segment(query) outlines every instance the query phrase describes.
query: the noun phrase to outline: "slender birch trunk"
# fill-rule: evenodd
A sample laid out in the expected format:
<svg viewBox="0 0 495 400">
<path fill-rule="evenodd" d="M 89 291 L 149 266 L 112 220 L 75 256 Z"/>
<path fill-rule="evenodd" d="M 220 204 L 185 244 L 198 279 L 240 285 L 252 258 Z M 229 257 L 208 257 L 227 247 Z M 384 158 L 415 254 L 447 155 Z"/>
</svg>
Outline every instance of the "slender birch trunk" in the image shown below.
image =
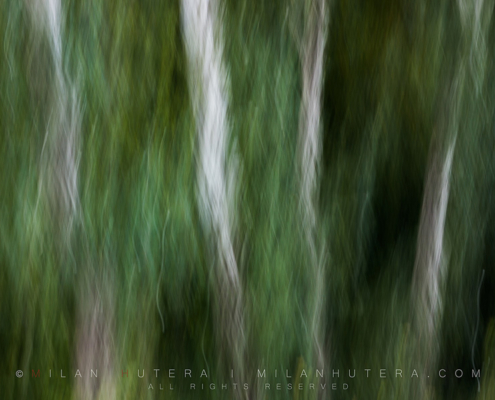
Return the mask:
<svg viewBox="0 0 495 400">
<path fill-rule="evenodd" d="M 223 41 L 218 2 L 214 0 L 181 0 L 182 24 L 189 66 L 189 84 L 197 132 L 197 163 L 198 197 L 199 208 L 205 229 L 210 235 L 215 260 L 213 270 L 216 301 L 216 317 L 220 333 L 218 339 L 220 350 L 226 353 L 227 362 L 241 377 L 243 373 L 244 339 L 241 286 L 238 268 L 233 248 L 232 222 L 234 210 L 232 197 L 235 189 L 236 158 L 234 153 L 228 156 L 229 130 L 227 118 L 228 95 L 227 97 L 228 79 L 223 63 Z"/>
<path fill-rule="evenodd" d="M 68 77 L 64 70 L 62 36 L 63 17 L 61 0 L 35 0 L 28 3 L 28 8 L 32 14 L 33 24 L 38 31 L 48 39 L 53 71 L 50 90 L 49 116 L 42 152 L 42 171 L 40 177 L 40 188 L 47 197 L 51 219 L 55 221 L 55 248 L 61 256 L 61 264 L 66 262 L 65 255 L 71 252 L 71 239 L 74 225 L 79 213 L 78 175 L 80 144 L 80 121 L 78 92 L 76 86 Z M 77 397 L 81 399 L 92 399 L 99 398 L 111 399 L 116 397 L 115 389 L 112 377 L 111 324 L 109 314 L 111 289 L 100 287 L 93 267 L 83 270 L 79 296 L 76 351 L 77 365 L 84 377 L 77 381 Z M 89 372 L 92 368 L 98 370 L 98 379 L 91 379 Z M 102 389 L 98 382 L 105 382 Z"/>
<path fill-rule="evenodd" d="M 325 0 L 309 0 L 309 8 L 304 25 L 304 32 L 300 49 L 300 54 L 302 69 L 302 101 L 299 119 L 299 148 L 301 187 L 301 199 L 303 222 L 303 230 L 309 248 L 310 262 L 315 290 L 310 324 L 316 362 L 315 368 L 323 369 L 325 363 L 323 307 L 326 299 L 324 288 L 325 282 L 322 253 L 322 245 L 318 239 L 317 212 L 317 197 L 319 186 L 319 172 L 322 144 L 321 133 L 321 100 L 324 70 L 324 52 L 327 28 L 326 9 Z"/>
<path fill-rule="evenodd" d="M 445 260 L 444 241 L 445 221 L 449 196 L 451 168 L 456 139 L 455 133 L 445 145 L 439 143 L 438 138 L 434 138 L 430 151 L 430 160 L 428 166 L 425 189 L 419 227 L 416 257 L 413 279 L 413 299 L 415 303 L 417 326 L 420 331 L 420 338 L 429 350 L 426 354 L 431 362 L 426 363 L 430 366 L 435 362 L 438 329 L 442 312 L 442 301 L 441 290 L 446 267 Z M 436 132 L 435 135 L 441 135 L 445 132 Z"/>
<path fill-rule="evenodd" d="M 77 88 L 66 77 L 64 73 L 62 47 L 62 12 L 60 0 L 35 0 L 28 4 L 36 30 L 48 39 L 53 70 L 49 97 L 50 101 L 47 128 L 42 150 L 42 174 L 40 180 L 40 187 L 45 190 L 49 199 L 51 214 L 58 224 L 59 234 L 62 243 L 67 244 L 66 240 L 70 237 L 74 220 L 77 216 L 79 203 L 78 188 L 78 176 L 80 140 L 79 136 L 80 124 Z"/>
<path fill-rule="evenodd" d="M 458 0 L 461 22 L 463 31 L 459 57 L 454 68 L 453 77 L 442 99 L 443 102 L 430 148 L 429 160 L 418 236 L 416 260 L 414 269 L 412 298 L 415 310 L 415 328 L 422 361 L 426 374 L 436 367 L 439 347 L 439 331 L 442 315 L 442 290 L 447 264 L 444 244 L 445 222 L 449 195 L 451 167 L 460 120 L 459 113 L 466 79 L 472 79 L 475 90 L 474 94 L 475 100 L 479 97 L 484 79 L 487 55 L 486 40 L 489 19 L 483 17 L 482 9 L 486 0 L 477 0 L 473 2 Z M 423 380 L 422 390 L 417 394 L 416 398 L 425 398 L 426 379 Z M 493 4 L 486 6 L 491 9 Z"/>
<path fill-rule="evenodd" d="M 413 309 L 413 329 L 415 333 L 416 345 L 415 352 L 419 358 L 421 366 L 420 384 L 412 387 L 412 398 L 428 399 L 431 380 L 427 380 L 428 375 L 434 374 L 439 351 L 439 335 L 443 311 L 442 296 L 444 281 L 447 271 L 447 256 L 444 243 L 447 208 L 449 199 L 452 164 L 456 142 L 459 123 L 458 113 L 465 74 L 464 65 L 461 61 L 455 68 L 453 78 L 443 96 L 440 111 L 432 137 L 430 145 L 423 199 L 417 242 L 416 258 L 414 267 L 412 293 L 411 297 Z"/>
<path fill-rule="evenodd" d="M 426 376 L 433 374 L 438 360 L 441 322 L 443 313 L 442 297 L 444 282 L 447 272 L 447 264 L 448 256 L 444 247 L 445 223 L 449 198 L 452 163 L 456 143 L 458 124 L 457 111 L 460 95 L 458 86 L 464 79 L 464 71 L 461 66 L 452 85 L 451 91 L 447 91 L 444 108 L 439 116 L 439 120 L 430 145 L 429 158 L 417 243 L 416 257 L 413 276 L 412 299 L 414 312 L 413 329 L 416 341 L 416 353 L 419 357 L 421 368 L 420 384 L 413 386 L 413 398 L 424 399 L 429 397 L 430 383 Z"/>
</svg>

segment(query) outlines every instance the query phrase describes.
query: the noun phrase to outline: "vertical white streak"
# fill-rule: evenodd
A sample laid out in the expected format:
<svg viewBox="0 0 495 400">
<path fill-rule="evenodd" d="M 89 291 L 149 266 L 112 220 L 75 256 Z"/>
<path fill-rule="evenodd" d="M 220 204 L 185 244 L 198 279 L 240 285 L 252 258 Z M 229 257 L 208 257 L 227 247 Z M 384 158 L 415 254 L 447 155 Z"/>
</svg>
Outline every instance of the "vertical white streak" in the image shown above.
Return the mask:
<svg viewBox="0 0 495 400">
<path fill-rule="evenodd" d="M 445 86 L 441 107 L 431 141 L 419 228 L 418 232 L 416 256 L 413 275 L 412 304 L 414 311 L 414 326 L 416 342 L 415 352 L 425 371 L 436 367 L 439 347 L 439 328 L 443 314 L 442 291 L 447 265 L 447 256 L 444 244 L 445 227 L 450 189 L 450 179 L 459 123 L 459 109 L 465 74 L 464 64 L 461 60 L 456 67 L 453 79 Z M 412 386 L 413 398 L 425 398 L 428 392 L 429 382 L 425 377 L 421 377 L 421 384 Z"/>
<path fill-rule="evenodd" d="M 323 78 L 323 59 L 326 33 L 325 18 L 325 3 L 321 0 L 314 0 L 311 5 L 310 14 L 306 23 L 303 44 L 301 51 L 303 79 L 302 104 L 300 114 L 300 127 L 299 131 L 302 171 L 302 198 L 308 225 L 313 228 L 316 224 L 316 219 L 314 203 L 314 196 L 318 186 L 317 169 L 319 165 L 321 149 L 320 126 L 321 108 L 320 103 Z"/>
<path fill-rule="evenodd" d="M 36 0 L 27 3 L 32 15 L 33 23 L 40 33 L 45 34 L 50 45 L 53 67 L 53 82 L 51 96 L 50 113 L 46 139 L 47 145 L 45 165 L 48 184 L 47 190 L 52 203 L 52 212 L 57 215 L 61 223 L 67 230 L 62 234 L 67 237 L 71 230 L 73 220 L 77 214 L 78 200 L 79 133 L 79 105 L 77 89 L 65 76 L 63 65 L 62 42 L 62 12 L 60 0 Z"/>
<path fill-rule="evenodd" d="M 74 220 L 77 216 L 79 204 L 78 185 L 78 176 L 80 137 L 79 97 L 76 86 L 65 74 L 63 62 L 62 29 L 62 9 L 60 0 L 35 0 L 28 3 L 35 27 L 47 37 L 50 47 L 53 70 L 53 78 L 51 92 L 50 114 L 42 157 L 45 178 L 48 184 L 44 188 L 50 200 L 52 218 L 58 221 L 60 228 L 56 241 L 64 244 L 70 250 L 70 237 Z M 90 271 L 81 289 L 81 298 L 85 300 L 78 303 L 77 342 L 77 365 L 84 377 L 77 382 L 77 396 L 81 399 L 93 399 L 99 396 L 108 399 L 116 398 L 116 392 L 112 371 L 111 314 L 111 289 L 106 286 L 104 291 L 94 290 L 100 285 L 97 279 Z M 98 370 L 99 379 L 91 378 L 90 373 L 91 369 Z M 98 382 L 104 382 L 101 387 Z"/>
<path fill-rule="evenodd" d="M 421 335 L 420 344 L 425 351 L 427 364 L 434 364 L 438 345 L 438 327 L 442 314 L 442 300 L 441 291 L 446 264 L 444 250 L 444 240 L 445 222 L 449 195 L 450 175 L 459 122 L 458 112 L 463 94 L 463 88 L 467 70 L 474 83 L 475 97 L 479 96 L 483 83 L 487 52 L 485 37 L 488 33 L 490 16 L 484 17 L 483 12 L 484 4 L 490 11 L 494 5 L 491 1 L 481 0 L 470 1 L 458 0 L 462 28 L 461 55 L 457 63 L 452 81 L 444 97 L 443 111 L 439 115 L 430 150 L 430 161 L 428 166 L 423 203 L 418 234 L 417 249 L 413 281 L 413 300 L 418 296 L 416 302 L 416 311 L 417 325 Z M 466 68 L 465 60 L 469 60 L 469 69 Z"/>
<path fill-rule="evenodd" d="M 418 235 L 417 253 L 414 274 L 414 280 L 420 295 L 419 302 L 421 323 L 425 324 L 428 340 L 433 342 L 441 313 L 442 306 L 441 291 L 441 283 L 445 265 L 442 259 L 445 223 L 449 193 L 450 175 L 456 138 L 454 136 L 442 161 L 441 150 L 433 148 L 432 160 L 428 172 Z M 434 346 L 434 342 L 428 344 Z"/>
<path fill-rule="evenodd" d="M 44 0 L 44 8 L 46 9 L 47 25 L 48 32 L 51 43 L 56 66 L 57 70 L 61 69 L 62 57 L 61 32 L 61 7 L 60 0 Z"/>
<path fill-rule="evenodd" d="M 191 78 L 190 87 L 198 133 L 198 183 L 200 194 L 200 207 L 203 219 L 214 229 L 214 233 L 218 235 L 220 244 L 220 252 L 224 255 L 228 275 L 233 285 L 237 286 L 239 281 L 236 263 L 233 253 L 230 235 L 229 204 L 226 174 L 226 159 L 228 140 L 227 105 L 227 75 L 222 64 L 222 55 L 223 51 L 221 31 L 217 27 L 217 20 L 218 6 L 214 0 L 182 0 L 182 8 L 183 30 L 186 43 Z"/>
<path fill-rule="evenodd" d="M 299 119 L 299 144 L 301 176 L 301 197 L 304 231 L 308 244 L 314 283 L 316 288 L 311 327 L 316 353 L 318 367 L 322 369 L 324 361 L 321 316 L 325 296 L 323 263 L 318 251 L 319 247 L 316 242 L 317 233 L 316 196 L 318 191 L 319 181 L 318 171 L 321 154 L 321 98 L 323 81 L 324 61 L 324 52 L 326 37 L 325 0 L 311 0 L 308 17 L 305 22 L 304 34 L 300 50 L 302 69 L 302 101 Z"/>
<path fill-rule="evenodd" d="M 206 230 L 212 234 L 216 255 L 218 261 L 215 273 L 216 278 L 217 310 L 221 334 L 227 341 L 220 340 L 221 344 L 226 347 L 232 362 L 238 370 L 242 370 L 243 347 L 244 339 L 241 304 L 241 290 L 238 269 L 232 242 L 232 218 L 234 214 L 233 195 L 235 188 L 235 175 L 238 162 L 234 153 L 227 159 L 229 138 L 229 130 L 227 118 L 228 98 L 228 77 L 222 63 L 223 51 L 223 41 L 221 25 L 218 21 L 219 6 L 215 0 L 182 0 L 181 4 L 182 24 L 190 72 L 189 85 L 197 130 L 198 151 L 197 155 L 198 167 L 197 174 L 199 194 L 199 208 Z"/>
<path fill-rule="evenodd" d="M 442 289 L 447 267 L 447 257 L 444 247 L 445 224 L 450 190 L 450 178 L 454 151 L 456 142 L 458 121 L 457 110 L 459 95 L 457 85 L 458 81 L 454 81 L 451 93 L 447 93 L 443 112 L 440 113 L 436 128 L 433 134 L 430 150 L 417 242 L 417 249 L 413 275 L 412 304 L 414 312 L 414 325 L 416 344 L 415 351 L 422 368 L 427 371 L 435 368 L 439 347 L 439 329 L 443 312 L 442 295 Z M 426 398 L 430 382 L 423 376 L 420 385 L 411 386 L 412 398 Z M 463 68 L 459 68 L 457 79 L 463 76 Z"/>
</svg>

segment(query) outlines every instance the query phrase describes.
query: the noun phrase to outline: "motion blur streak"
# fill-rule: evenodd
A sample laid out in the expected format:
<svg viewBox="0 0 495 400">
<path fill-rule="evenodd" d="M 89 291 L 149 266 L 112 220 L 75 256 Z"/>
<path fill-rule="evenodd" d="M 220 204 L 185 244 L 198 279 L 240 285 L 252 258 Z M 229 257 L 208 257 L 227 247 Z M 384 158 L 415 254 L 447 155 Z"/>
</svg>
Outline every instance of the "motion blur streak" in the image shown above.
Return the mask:
<svg viewBox="0 0 495 400">
<path fill-rule="evenodd" d="M 78 173 L 80 140 L 79 135 L 80 126 L 79 117 L 79 103 L 77 89 L 64 72 L 62 48 L 62 10 L 60 0 L 36 0 L 31 3 L 27 3 L 32 15 L 34 25 L 47 35 L 51 51 L 54 78 L 52 82 L 51 107 L 49 111 L 47 131 L 43 148 L 44 178 L 50 183 L 46 189 L 51 200 L 52 214 L 54 218 L 58 219 L 62 228 L 60 238 L 65 240 L 66 236 L 70 236 L 74 219 L 77 215 L 79 202 L 78 189 Z"/>
<path fill-rule="evenodd" d="M 220 23 L 218 5 L 215 0 L 182 0 L 182 13 L 183 29 L 190 72 L 189 83 L 198 138 L 197 143 L 197 171 L 199 208 L 205 229 L 211 236 L 213 243 L 213 256 L 215 281 L 216 311 L 218 315 L 219 344 L 223 344 L 225 338 L 227 346 L 227 362 L 234 366 L 237 373 L 242 373 L 244 346 L 241 285 L 232 240 L 232 231 L 233 201 L 232 197 L 235 190 L 232 186 L 236 185 L 236 155 L 232 154 L 228 158 L 229 130 L 227 118 L 227 103 L 228 77 L 222 62 L 223 50 L 222 30 Z"/>
<path fill-rule="evenodd" d="M 59 249 L 60 253 L 72 253 L 71 235 L 79 214 L 78 175 L 80 144 L 79 98 L 77 88 L 65 72 L 63 64 L 62 40 L 64 17 L 61 0 L 37 0 L 30 4 L 34 24 L 46 32 L 52 57 L 53 76 L 51 97 L 52 101 L 45 140 L 43 147 L 43 157 L 44 169 L 40 179 L 50 182 L 45 189 L 50 200 L 51 217 L 58 222 L 56 241 L 60 242 Z M 108 312 L 112 291 L 109 286 L 103 289 L 98 283 L 94 268 L 84 268 L 79 275 L 84 282 L 80 287 L 78 302 L 77 364 L 83 372 L 99 367 L 106 379 L 101 389 L 98 380 L 92 379 L 86 372 L 78 384 L 78 398 L 86 400 L 99 398 L 112 399 L 116 394 L 112 383 L 111 342 L 111 330 L 112 324 Z"/>
<path fill-rule="evenodd" d="M 305 21 L 303 39 L 301 43 L 300 53 L 302 70 L 302 94 L 299 125 L 299 139 L 301 186 L 301 198 L 303 217 L 303 228 L 309 248 L 310 260 L 310 267 L 313 271 L 313 277 L 315 286 L 313 315 L 310 322 L 316 357 L 316 366 L 322 370 L 324 366 L 324 351 L 323 347 L 324 317 L 322 312 L 326 299 L 324 289 L 325 276 L 322 255 L 322 246 L 320 242 L 320 231 L 317 226 L 317 198 L 320 178 L 319 174 L 322 143 L 321 134 L 322 127 L 320 122 L 324 64 L 324 53 L 327 29 L 326 6 L 324 0 L 314 0 L 306 4 L 309 8 Z"/>
<path fill-rule="evenodd" d="M 478 99 L 484 80 L 484 75 L 487 52 L 485 40 L 487 21 L 482 24 L 481 15 L 484 0 L 478 0 L 473 3 L 459 0 L 458 5 L 463 29 L 459 54 L 455 57 L 451 75 L 447 74 L 445 87 L 440 97 L 439 112 L 430 145 L 429 158 L 417 243 L 417 250 L 414 270 L 412 300 L 416 313 L 415 327 L 421 356 L 421 362 L 426 370 L 433 370 L 438 364 L 441 325 L 444 304 L 443 297 L 445 279 L 448 274 L 449 251 L 445 246 L 445 226 L 449 197 L 453 158 L 460 124 L 460 105 L 465 92 L 465 81 L 468 70 L 475 86 L 474 99 Z M 426 398 L 429 384 L 423 376 L 422 384 L 413 389 L 416 398 Z"/>
</svg>

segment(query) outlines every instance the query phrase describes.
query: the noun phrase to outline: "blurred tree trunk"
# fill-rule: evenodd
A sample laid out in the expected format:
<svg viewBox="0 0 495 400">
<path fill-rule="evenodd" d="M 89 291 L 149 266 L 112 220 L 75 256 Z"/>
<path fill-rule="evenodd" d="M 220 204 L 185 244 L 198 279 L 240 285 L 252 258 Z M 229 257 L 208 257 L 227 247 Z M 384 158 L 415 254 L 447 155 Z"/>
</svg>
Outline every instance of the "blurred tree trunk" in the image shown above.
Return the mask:
<svg viewBox="0 0 495 400">
<path fill-rule="evenodd" d="M 440 345 L 440 330 L 443 310 L 442 297 L 444 282 L 447 271 L 448 255 L 445 248 L 445 224 L 449 199 L 452 164 L 459 124 L 458 113 L 465 75 L 462 59 L 454 66 L 452 79 L 447 84 L 440 98 L 439 111 L 431 139 L 425 180 L 423 200 L 418 232 L 416 256 L 414 268 L 412 288 L 413 326 L 416 342 L 414 351 L 421 366 L 419 373 L 420 384 L 412 386 L 413 398 L 428 398 L 430 386 L 428 377 L 437 375 L 435 371 Z"/>
<path fill-rule="evenodd" d="M 447 269 L 448 257 L 445 247 L 445 224 L 450 188 L 450 177 L 454 152 L 460 123 L 461 103 L 464 98 L 464 89 L 467 83 L 472 83 L 475 88 L 473 102 L 478 100 L 485 77 L 487 51 L 485 38 L 493 5 L 485 5 L 490 12 L 483 15 L 484 0 L 469 2 L 459 0 L 457 4 L 459 9 L 461 32 L 460 41 L 454 57 L 454 64 L 450 66 L 452 72 L 447 74 L 445 88 L 440 97 L 439 111 L 431 141 L 417 244 L 417 249 L 413 280 L 412 298 L 414 311 L 414 328 L 417 340 L 416 349 L 422 368 L 421 384 L 415 390 L 415 398 L 426 398 L 428 390 L 428 375 L 435 373 L 439 355 L 440 329 L 443 311 L 443 288 Z"/>
<path fill-rule="evenodd" d="M 438 351 L 438 337 L 442 311 L 442 285 L 446 267 L 446 260 L 444 244 L 445 221 L 449 196 L 450 176 L 456 139 L 456 133 L 450 134 L 446 130 L 450 114 L 448 109 L 441 114 L 439 126 L 433 136 L 430 151 L 417 243 L 417 248 L 413 279 L 413 299 L 415 311 L 415 325 L 420 343 L 420 350 L 424 357 L 423 364 L 425 374 L 434 373 L 433 369 Z"/>
<path fill-rule="evenodd" d="M 301 182 L 301 204 L 303 220 L 303 230 L 309 250 L 309 262 L 312 273 L 312 278 L 315 289 L 311 294 L 312 311 L 310 323 L 315 359 L 315 368 L 323 369 L 325 362 L 324 336 L 325 326 L 323 311 L 326 298 L 325 291 L 325 279 L 323 251 L 324 247 L 320 239 L 320 230 L 318 226 L 318 199 L 320 175 L 320 161 L 322 149 L 321 128 L 321 100 L 323 88 L 324 68 L 324 52 L 326 40 L 327 28 L 326 5 L 324 0 L 310 0 L 305 2 L 306 8 L 303 33 L 299 48 L 302 72 L 302 95 L 299 119 L 299 143 L 298 147 Z"/>
<path fill-rule="evenodd" d="M 49 59 L 47 78 L 33 70 L 33 83 L 48 92 L 43 95 L 49 100 L 46 109 L 42 97 L 37 97 L 38 105 L 46 114 L 46 132 L 41 151 L 41 172 L 39 186 L 48 201 L 48 209 L 54 230 L 54 247 L 61 266 L 69 264 L 68 257 L 72 257 L 72 240 L 74 228 L 80 213 L 80 204 L 78 191 L 80 146 L 80 113 L 77 87 L 69 78 L 63 64 L 63 34 L 64 18 L 61 0 L 37 0 L 27 4 L 35 30 L 39 33 L 40 46 L 44 37 L 48 41 Z M 109 399 L 115 398 L 116 390 L 112 376 L 112 321 L 110 309 L 112 292 L 111 288 L 102 286 L 97 276 L 98 269 L 88 265 L 78 275 L 80 284 L 78 292 L 76 353 L 77 365 L 82 374 L 83 378 L 77 380 L 77 398 L 84 399 L 104 398 Z M 98 379 L 92 379 L 89 372 L 98 369 Z M 47 79 L 45 86 L 39 81 Z M 99 382 L 104 382 L 104 388 L 100 387 Z"/>
<path fill-rule="evenodd" d="M 46 97 L 37 98 L 40 107 L 44 107 L 43 100 L 48 98 L 48 106 L 46 110 L 46 133 L 41 151 L 42 155 L 42 177 L 40 181 L 40 188 L 46 191 L 49 202 L 50 210 L 62 247 L 66 247 L 72 231 L 74 220 L 77 216 L 79 203 L 78 188 L 78 179 L 80 136 L 80 125 L 78 96 L 76 87 L 66 76 L 63 65 L 62 44 L 62 28 L 63 24 L 62 7 L 60 0 L 36 0 L 28 4 L 35 30 L 39 32 L 39 38 L 47 37 L 50 53 L 50 65 L 51 72 L 48 77 L 36 76 L 32 80 L 39 80 L 36 85 L 43 88 L 43 82 L 38 82 L 46 79 L 48 84 Z"/>
<path fill-rule="evenodd" d="M 227 111 L 228 107 L 228 79 L 223 64 L 223 41 L 221 24 L 219 16 L 219 6 L 215 0 L 182 0 L 182 22 L 188 60 L 190 92 L 197 132 L 197 172 L 199 209 L 205 231 L 210 237 L 214 287 L 216 321 L 219 334 L 217 335 L 219 350 L 225 365 L 233 367 L 236 377 L 242 379 L 245 343 L 243 321 L 241 284 L 233 246 L 234 194 L 237 176 L 237 162 L 235 154 L 228 156 L 229 132 Z M 242 392 L 236 392 L 238 396 L 242 397 Z"/>
</svg>

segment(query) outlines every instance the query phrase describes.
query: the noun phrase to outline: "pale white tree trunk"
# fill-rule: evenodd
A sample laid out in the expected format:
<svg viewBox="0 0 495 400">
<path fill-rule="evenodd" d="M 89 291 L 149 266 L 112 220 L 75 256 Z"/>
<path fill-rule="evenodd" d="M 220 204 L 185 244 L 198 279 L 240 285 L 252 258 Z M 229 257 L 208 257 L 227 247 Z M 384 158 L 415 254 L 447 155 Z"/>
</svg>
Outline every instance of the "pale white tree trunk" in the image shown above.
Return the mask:
<svg viewBox="0 0 495 400">
<path fill-rule="evenodd" d="M 31 13 L 33 25 L 40 37 L 44 37 L 48 40 L 53 69 L 47 129 L 42 150 L 42 170 L 40 176 L 40 192 L 46 193 L 52 220 L 56 221 L 56 247 L 60 253 L 70 252 L 73 225 L 79 214 L 78 173 L 80 153 L 80 126 L 79 103 L 77 87 L 64 72 L 62 36 L 63 18 L 61 0 L 34 0 L 26 2 L 28 9 Z M 116 398 L 116 390 L 112 370 L 112 344 L 111 314 L 110 288 L 100 286 L 92 268 L 88 268 L 79 276 L 80 290 L 76 330 L 77 337 L 76 352 L 77 366 L 81 372 L 82 378 L 77 378 L 77 397 L 81 399 L 103 398 L 108 399 Z M 98 370 L 98 379 L 90 377 L 90 369 Z M 61 262 L 66 262 L 63 256 Z M 101 387 L 98 382 L 104 382 Z"/>
<path fill-rule="evenodd" d="M 443 309 L 442 300 L 443 285 L 446 272 L 448 255 L 445 249 L 444 243 L 445 223 L 450 190 L 450 179 L 457 132 L 457 121 L 455 117 L 455 108 L 446 106 L 442 114 L 436 130 L 433 134 L 429 157 L 417 242 L 417 249 L 413 275 L 412 304 L 414 312 L 413 327 L 415 334 L 415 353 L 421 368 L 421 383 L 412 386 L 412 397 L 424 399 L 429 398 L 430 382 L 426 377 L 434 372 L 437 361 L 439 346 L 439 335 Z M 451 94 L 457 99 L 457 90 L 453 90 Z"/>
<path fill-rule="evenodd" d="M 307 3 L 309 7 L 305 20 L 303 37 L 300 43 L 300 54 L 302 69 L 302 101 L 299 118 L 299 148 L 301 187 L 301 202 L 303 218 L 303 231 L 306 238 L 310 254 L 310 267 L 312 271 L 315 290 L 314 294 L 312 315 L 310 323 L 315 351 L 316 367 L 322 369 L 324 365 L 324 337 L 323 308 L 325 300 L 325 281 L 322 252 L 323 247 L 318 237 L 317 197 L 319 186 L 319 173 L 322 143 L 321 134 L 321 100 L 324 70 L 324 52 L 327 28 L 326 7 L 325 0 L 311 0 Z"/>
<path fill-rule="evenodd" d="M 417 351 L 426 370 L 432 371 L 437 361 L 439 346 L 439 330 L 442 317 L 442 289 L 447 267 L 447 254 L 444 242 L 445 224 L 450 187 L 450 178 L 453 157 L 460 120 L 459 113 L 465 85 L 470 78 L 474 84 L 474 99 L 478 98 L 482 88 L 487 57 L 486 39 L 491 12 L 485 15 L 482 10 L 486 2 L 488 11 L 493 9 L 493 1 L 479 0 L 472 1 L 458 0 L 462 30 L 460 49 L 461 56 L 457 60 L 452 79 L 448 84 L 448 88 L 443 95 L 441 109 L 438 115 L 430 149 L 417 244 L 417 250 L 413 278 L 412 302 L 415 313 L 415 330 L 417 338 Z M 426 398 L 426 389 L 416 391 L 417 398 Z M 420 387 L 427 387 L 425 379 Z"/>
<path fill-rule="evenodd" d="M 64 73 L 62 54 L 62 12 L 60 0 L 35 0 L 26 3 L 32 15 L 33 24 L 37 32 L 41 35 L 45 35 L 49 42 L 53 67 L 53 74 L 47 130 L 42 150 L 43 172 L 40 179 L 40 187 L 46 191 L 50 202 L 51 212 L 58 222 L 61 229 L 60 233 L 64 242 L 70 237 L 73 222 L 77 215 L 79 203 L 78 188 L 78 173 L 80 140 L 79 136 L 80 126 L 78 93 L 75 85 L 67 79 Z"/>
<path fill-rule="evenodd" d="M 238 373 L 242 374 L 244 353 L 244 337 L 242 308 L 242 295 L 238 269 L 233 247 L 234 195 L 238 162 L 235 153 L 228 155 L 229 135 L 229 126 L 227 117 L 228 99 L 228 77 L 223 64 L 223 40 L 221 24 L 219 20 L 219 6 L 216 0 L 182 0 L 181 7 L 183 34 L 185 39 L 189 70 L 189 85 L 197 132 L 197 171 L 199 208 L 205 229 L 212 239 L 215 260 L 214 273 L 216 280 L 216 308 L 218 327 L 220 332 L 219 341 Z"/>
<path fill-rule="evenodd" d="M 434 373 L 438 357 L 440 328 L 443 312 L 442 296 L 445 277 L 447 273 L 448 255 L 445 246 L 445 224 L 450 191 L 450 184 L 452 165 L 459 124 L 459 109 L 462 97 L 465 74 L 465 67 L 462 58 L 455 67 L 452 79 L 447 84 L 443 92 L 442 98 L 430 145 L 418 235 L 411 296 L 413 315 L 413 329 L 415 333 L 415 357 L 421 365 L 421 371 L 420 384 L 412 386 L 412 398 L 429 398 L 431 386 L 427 376 Z"/>
<path fill-rule="evenodd" d="M 441 293 L 442 279 L 445 273 L 444 235 L 446 214 L 449 195 L 450 177 L 453 155 L 456 140 L 454 136 L 448 145 L 447 151 L 432 147 L 430 154 L 430 162 L 428 168 L 417 242 L 417 249 L 414 273 L 415 296 L 416 308 L 418 312 L 418 322 L 423 328 L 425 338 L 429 343 L 435 340 L 438 326 L 441 317 L 442 303 Z"/>
</svg>

